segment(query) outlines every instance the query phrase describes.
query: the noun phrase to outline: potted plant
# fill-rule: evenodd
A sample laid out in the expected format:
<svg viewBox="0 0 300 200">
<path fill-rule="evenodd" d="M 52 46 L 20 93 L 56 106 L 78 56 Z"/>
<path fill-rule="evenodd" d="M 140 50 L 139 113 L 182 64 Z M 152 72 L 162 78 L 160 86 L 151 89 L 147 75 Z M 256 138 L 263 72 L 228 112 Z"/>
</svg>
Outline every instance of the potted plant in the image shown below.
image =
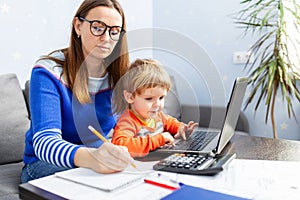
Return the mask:
<svg viewBox="0 0 300 200">
<path fill-rule="evenodd" d="M 256 111 L 263 100 L 266 106 L 265 124 L 271 118 L 273 133 L 273 137 L 277 139 L 277 133 L 275 121 L 275 99 L 279 96 L 278 91 L 281 91 L 282 98 L 286 103 L 289 118 L 292 115 L 296 118 L 294 111 L 292 99 L 295 97 L 300 102 L 300 92 L 297 87 L 297 83 L 300 79 L 299 68 L 299 59 L 298 53 L 296 54 L 297 62 L 293 56 L 292 52 L 295 46 L 300 46 L 299 42 L 300 38 L 293 38 L 293 35 L 289 35 L 287 27 L 287 17 L 292 23 L 295 29 L 299 32 L 300 24 L 300 4 L 299 0 L 243 0 L 240 4 L 245 7 L 235 15 L 235 22 L 245 30 L 245 34 L 254 33 L 259 33 L 259 38 L 251 47 L 249 51 L 250 55 L 245 67 L 249 68 L 249 85 L 252 85 L 249 97 L 246 101 L 245 109 L 253 101 L 255 96 L 257 96 L 255 110 Z M 252 57 L 253 61 L 251 64 L 248 60 Z"/>
</svg>

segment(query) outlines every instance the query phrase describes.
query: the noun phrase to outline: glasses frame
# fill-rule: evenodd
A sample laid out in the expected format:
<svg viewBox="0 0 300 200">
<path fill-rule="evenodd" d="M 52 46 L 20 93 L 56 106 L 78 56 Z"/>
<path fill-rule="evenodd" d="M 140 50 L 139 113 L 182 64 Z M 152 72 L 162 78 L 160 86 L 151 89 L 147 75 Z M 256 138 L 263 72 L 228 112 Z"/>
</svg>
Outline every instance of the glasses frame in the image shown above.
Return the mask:
<svg viewBox="0 0 300 200">
<path fill-rule="evenodd" d="M 119 41 L 122 36 L 126 31 L 126 30 L 122 28 L 124 27 L 118 26 L 110 26 L 103 22 L 98 20 L 87 20 L 86 18 L 79 16 L 78 15 L 78 19 L 82 21 L 88 22 L 90 25 L 90 33 L 91 31 L 92 35 L 97 36 L 101 36 L 105 34 L 108 28 L 110 38 L 114 41 Z M 95 21 L 96 22 L 104 25 L 105 28 L 102 34 L 98 35 L 95 35 L 92 30 L 92 25 Z M 111 37 L 111 32 L 112 28 L 116 28 L 114 27 L 121 28 L 120 34 L 118 39 L 117 40 L 113 39 L 112 35 Z"/>
</svg>

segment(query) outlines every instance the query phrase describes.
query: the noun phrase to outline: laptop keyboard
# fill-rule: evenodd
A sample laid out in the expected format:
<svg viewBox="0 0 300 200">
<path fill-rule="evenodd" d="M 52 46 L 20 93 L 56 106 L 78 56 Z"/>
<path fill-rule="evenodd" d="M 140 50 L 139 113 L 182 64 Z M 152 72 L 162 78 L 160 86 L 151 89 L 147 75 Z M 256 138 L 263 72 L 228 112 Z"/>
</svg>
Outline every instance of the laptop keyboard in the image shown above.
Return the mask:
<svg viewBox="0 0 300 200">
<path fill-rule="evenodd" d="M 220 132 L 213 132 L 200 130 L 196 130 L 190 138 L 189 138 L 185 141 L 183 140 L 177 143 L 175 147 L 177 149 L 183 149 L 197 151 L 201 151 L 211 140 L 215 138 L 215 136 Z"/>
</svg>

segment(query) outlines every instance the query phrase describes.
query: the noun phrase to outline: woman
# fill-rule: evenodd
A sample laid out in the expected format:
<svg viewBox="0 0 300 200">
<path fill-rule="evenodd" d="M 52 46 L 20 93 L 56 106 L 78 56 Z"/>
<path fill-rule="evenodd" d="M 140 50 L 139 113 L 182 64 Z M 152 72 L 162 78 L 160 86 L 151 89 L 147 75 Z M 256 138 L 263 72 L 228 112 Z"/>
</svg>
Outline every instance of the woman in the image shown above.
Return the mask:
<svg viewBox="0 0 300 200">
<path fill-rule="evenodd" d="M 92 125 L 105 136 L 110 132 L 115 125 L 115 120 L 111 110 L 111 100 L 112 88 L 128 68 L 129 62 L 126 37 L 125 33 L 126 25 L 124 14 L 122 8 L 116 0 L 85 0 L 79 8 L 73 20 L 70 44 L 68 48 L 55 51 L 37 61 L 32 70 L 30 82 L 30 99 L 31 125 L 26 134 L 24 158 L 25 165 L 22 171 L 21 179 L 22 183 L 52 174 L 56 172 L 76 167 L 85 167 L 101 173 L 110 173 L 123 170 L 129 164 L 133 164 L 133 160 L 125 148 L 101 141 L 88 130 L 88 126 Z"/>
</svg>

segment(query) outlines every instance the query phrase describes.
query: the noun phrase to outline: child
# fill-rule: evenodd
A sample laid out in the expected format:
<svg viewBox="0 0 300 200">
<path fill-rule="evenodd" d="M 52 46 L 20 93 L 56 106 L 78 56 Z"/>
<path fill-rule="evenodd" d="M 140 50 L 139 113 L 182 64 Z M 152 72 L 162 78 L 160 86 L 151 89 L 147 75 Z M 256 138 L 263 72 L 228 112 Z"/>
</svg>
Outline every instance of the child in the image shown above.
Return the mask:
<svg viewBox="0 0 300 200">
<path fill-rule="evenodd" d="M 176 119 L 162 112 L 164 105 L 165 97 L 171 86 L 170 78 L 166 70 L 162 67 L 160 63 L 154 60 L 144 59 L 138 59 L 133 63 L 132 63 L 127 73 L 123 76 L 114 90 L 114 113 L 122 113 L 115 127 L 112 140 L 114 144 L 126 146 L 133 157 L 144 156 L 153 150 L 165 145 L 172 145 L 174 141 L 174 138 L 182 137 L 186 140 L 186 133 L 189 137 L 197 123 L 191 121 L 187 124 L 180 122 Z"/>
</svg>

